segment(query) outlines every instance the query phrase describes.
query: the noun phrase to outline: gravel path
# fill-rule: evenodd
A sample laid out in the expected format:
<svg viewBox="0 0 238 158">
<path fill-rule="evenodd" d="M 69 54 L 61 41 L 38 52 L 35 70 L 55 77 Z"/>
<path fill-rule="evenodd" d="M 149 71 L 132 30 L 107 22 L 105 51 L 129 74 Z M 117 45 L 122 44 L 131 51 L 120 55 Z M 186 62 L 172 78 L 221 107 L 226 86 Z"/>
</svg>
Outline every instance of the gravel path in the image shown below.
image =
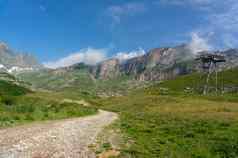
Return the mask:
<svg viewBox="0 0 238 158">
<path fill-rule="evenodd" d="M 103 128 L 111 123 L 117 118 L 117 114 L 109 112 L 104 111 L 100 111 L 97 115 L 80 118 L 72 119 L 57 121 L 51 121 L 43 123 L 37 123 L 29 125 L 20 126 L 15 128 L 11 128 L 0 130 L 0 158 L 96 158 L 95 154 L 91 152 L 88 148 L 89 145 L 95 142 L 96 137 Z"/>
</svg>

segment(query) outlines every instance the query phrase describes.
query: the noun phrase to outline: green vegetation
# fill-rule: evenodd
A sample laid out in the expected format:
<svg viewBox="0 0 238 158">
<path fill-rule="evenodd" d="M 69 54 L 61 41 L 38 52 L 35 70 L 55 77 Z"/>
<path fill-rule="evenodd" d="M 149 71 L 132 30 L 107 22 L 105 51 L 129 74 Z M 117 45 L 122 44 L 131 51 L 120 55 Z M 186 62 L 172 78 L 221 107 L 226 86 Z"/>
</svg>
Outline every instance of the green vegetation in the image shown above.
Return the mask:
<svg viewBox="0 0 238 158">
<path fill-rule="evenodd" d="M 29 92 L 31 91 L 23 87 L 15 85 L 15 84 L 10 83 L 6 81 L 0 80 L 0 95 L 4 95 L 17 96 L 25 94 L 28 92 Z"/>
<path fill-rule="evenodd" d="M 69 97 L 74 96 L 86 98 L 91 98 L 99 95 L 102 96 L 109 96 L 117 94 L 123 94 L 127 93 L 131 89 L 143 86 L 145 84 L 141 82 L 131 81 L 134 79 L 130 76 L 124 75 L 117 77 L 113 79 L 105 80 L 95 79 L 89 72 L 88 68 L 82 65 L 78 65 L 80 66 L 71 70 L 56 70 L 58 71 L 50 70 L 43 70 L 40 72 L 36 72 L 21 74 L 18 76 L 23 80 L 32 84 L 34 88 L 39 89 L 45 89 L 50 90 L 56 92 L 63 93 Z"/>
<path fill-rule="evenodd" d="M 14 125 L 28 122 L 37 121 L 48 120 L 63 119 L 71 117 L 79 117 L 94 114 L 98 111 L 94 108 L 84 107 L 85 106 L 74 103 L 67 103 L 50 100 L 45 99 L 43 100 L 40 98 L 29 96 L 19 97 L 14 97 L 2 98 L 2 101 L 0 105 L 0 127 L 2 127 Z"/>
<path fill-rule="evenodd" d="M 191 157 L 215 157 L 219 158 L 228 157 L 238 157 L 238 134 L 237 136 L 238 128 L 238 103 L 227 102 L 225 101 L 222 102 L 209 100 L 198 97 L 155 95 L 145 92 L 138 92 L 122 97 L 115 97 L 108 99 L 97 100 L 94 104 L 97 103 L 97 107 L 108 110 L 120 113 L 120 122 L 118 125 L 130 146 L 123 149 L 121 157 L 149 158 L 168 157 L 188 158 Z"/>
<path fill-rule="evenodd" d="M 121 157 L 150 158 L 166 157 L 177 158 L 233 158 L 238 157 L 238 134 L 238 103 L 237 94 L 233 93 L 228 93 L 221 96 L 212 95 L 206 96 L 201 96 L 196 92 L 186 92 L 186 87 L 195 88 L 200 81 L 198 73 L 179 77 L 175 80 L 165 81 L 159 84 L 139 90 L 134 91 L 126 96 L 118 97 L 113 97 L 106 99 L 92 100 L 93 104 L 100 108 L 107 110 L 116 112 L 120 114 L 120 122 L 115 125 L 121 130 L 126 142 L 131 145 L 122 149 Z M 238 86 L 238 69 L 234 69 L 223 72 L 219 74 L 219 80 L 226 86 Z M 211 84 L 214 85 L 215 83 L 212 79 Z"/>
<path fill-rule="evenodd" d="M 96 113 L 98 108 L 119 113 L 121 119 L 112 127 L 120 129 L 127 144 L 121 148 L 121 157 L 150 158 L 166 157 L 177 158 L 234 158 L 238 157 L 238 100 L 236 91 L 229 91 L 221 96 L 212 95 L 204 96 L 199 96 L 201 82 L 200 75 L 196 73 L 179 77 L 174 80 L 167 81 L 142 89 L 136 90 L 124 96 L 120 96 L 102 99 L 95 97 L 99 89 L 101 93 L 108 91 L 119 91 L 123 92 L 130 84 L 128 75 L 117 79 L 105 81 L 99 80 L 92 80 L 86 71 L 82 70 L 77 70 L 64 75 L 64 72 L 54 75 L 50 79 L 49 74 L 40 74 L 39 78 L 31 79 L 38 82 L 37 79 L 42 81 L 38 88 L 43 88 L 47 82 L 47 89 L 55 90 L 55 93 L 48 93 L 44 92 L 40 93 L 33 93 L 22 87 L 3 82 L 0 91 L 2 91 L 0 102 L 0 127 L 41 120 L 58 119 L 82 116 Z M 238 69 L 232 69 L 219 73 L 218 81 L 223 84 L 218 89 L 223 90 L 228 87 L 236 87 L 238 84 Z M 61 102 L 62 98 L 67 97 L 76 100 L 79 96 L 90 101 L 96 107 L 86 107 L 75 103 Z M 105 143 L 102 148 L 111 149 L 111 144 Z M 211 79 L 211 87 L 214 87 L 215 81 Z"/>
<path fill-rule="evenodd" d="M 178 77 L 177 78 L 173 80 L 165 81 L 159 84 L 159 86 L 154 87 L 157 88 L 166 88 L 172 94 L 181 93 L 179 94 L 186 92 L 186 88 L 190 88 L 195 93 L 201 93 L 203 88 L 202 86 L 205 82 L 205 78 L 200 75 L 201 74 L 195 73 L 193 74 L 191 74 Z M 218 84 L 219 91 L 223 91 L 226 93 L 237 93 L 237 91 L 238 89 L 232 89 L 232 87 L 238 88 L 238 80 L 237 81 L 238 75 L 238 68 L 234 68 L 229 70 L 218 73 L 218 80 L 219 86 Z M 215 89 L 215 82 L 216 84 L 215 78 L 211 78 L 210 83 L 209 82 L 211 91 L 213 90 L 214 93 Z"/>
<path fill-rule="evenodd" d="M 24 123 L 36 121 L 48 120 L 63 119 L 73 117 L 79 117 L 94 114 L 97 112 L 96 108 L 85 107 L 85 106 L 75 103 L 64 102 L 62 95 L 49 93 L 43 92 L 45 93 L 36 93 L 29 90 L 21 86 L 14 84 L 10 82 L 0 80 L 0 128 L 5 127 L 11 126 Z"/>
</svg>

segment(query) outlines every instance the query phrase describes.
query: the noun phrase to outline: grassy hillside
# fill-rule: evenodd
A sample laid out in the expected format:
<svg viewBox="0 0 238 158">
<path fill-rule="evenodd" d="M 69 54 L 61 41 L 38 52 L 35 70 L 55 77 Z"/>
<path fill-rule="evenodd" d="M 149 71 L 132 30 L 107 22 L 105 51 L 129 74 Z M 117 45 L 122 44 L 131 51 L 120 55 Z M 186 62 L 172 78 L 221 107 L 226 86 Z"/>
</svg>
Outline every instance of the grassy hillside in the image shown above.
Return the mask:
<svg viewBox="0 0 238 158">
<path fill-rule="evenodd" d="M 21 74 L 20 73 L 18 77 L 22 78 L 25 81 L 32 83 L 34 87 L 38 88 L 42 88 L 54 90 L 63 88 L 67 87 L 73 82 L 80 85 L 83 88 L 81 89 L 88 88 L 85 86 L 89 85 L 93 85 L 94 84 L 92 80 L 86 70 L 68 71 L 56 72 L 49 70 L 44 70 L 40 71 L 32 72 Z M 81 81 L 80 83 L 78 82 Z"/>
<path fill-rule="evenodd" d="M 18 85 L 8 82 L 9 81 L 0 80 L 0 95 L 4 95 L 9 96 L 7 95 L 13 96 L 17 96 L 26 94 L 27 93 L 31 91 L 26 88 L 21 86 L 18 86 Z"/>
<path fill-rule="evenodd" d="M 58 94 L 33 92 L 30 90 L 22 86 L 13 83 L 12 81 L 0 80 L 0 128 L 5 127 L 36 121 L 48 120 L 63 119 L 73 117 L 78 117 L 97 113 L 97 109 L 84 106 L 80 104 L 72 102 L 64 102 L 64 96 Z"/>
<path fill-rule="evenodd" d="M 195 93 L 201 93 L 202 91 L 203 86 L 205 82 L 205 76 L 201 76 L 201 74 L 195 73 L 193 74 L 191 74 L 177 77 L 175 80 L 171 80 L 162 82 L 157 86 L 153 87 L 158 89 L 157 90 L 157 91 L 164 90 L 162 89 L 166 89 L 171 93 L 182 93 L 186 92 L 186 88 L 188 88 Z M 238 88 L 238 79 L 237 81 L 238 75 L 238 68 L 236 68 L 228 70 L 218 73 L 218 83 L 219 83 L 218 87 L 221 94 L 221 91 L 233 93 L 231 92 L 237 92 L 233 90 L 232 91 L 232 87 Z M 210 86 L 211 92 L 214 92 L 216 83 L 214 76 L 210 81 Z"/>
<path fill-rule="evenodd" d="M 120 129 L 127 143 L 127 147 L 123 147 L 121 151 L 122 153 L 121 157 L 150 158 L 166 157 L 181 158 L 211 158 L 238 157 L 238 152 L 237 148 L 238 144 L 238 117 L 238 102 L 233 102 L 216 100 L 194 96 L 182 96 L 161 95 L 153 93 L 147 93 L 147 91 L 137 91 L 127 96 L 119 97 L 113 97 L 109 99 L 104 99 L 93 101 L 97 107 L 107 110 L 117 112 L 120 114 L 120 121 L 116 122 L 116 127 Z"/>
<path fill-rule="evenodd" d="M 63 92 L 58 89 L 58 93 L 48 93 L 28 94 L 15 99 L 13 103 L 4 103 L 2 107 L 2 113 L 0 116 L 3 117 L 4 126 L 17 123 L 36 120 L 57 119 L 71 117 L 81 116 L 95 113 L 97 108 L 103 109 L 116 112 L 120 115 L 120 119 L 115 124 L 114 128 L 119 128 L 127 144 L 121 148 L 121 157 L 150 158 L 166 157 L 185 158 L 233 158 L 238 157 L 238 117 L 238 102 L 237 95 L 228 94 L 221 96 L 203 96 L 197 95 L 199 91 L 201 80 L 199 74 L 192 74 L 178 77 L 175 80 L 165 81 L 159 84 L 143 89 L 136 90 L 124 96 L 101 99 L 94 97 L 87 97 L 96 108 L 83 107 L 77 104 L 60 102 L 59 100 L 67 95 L 72 97 L 74 93 L 84 93 L 85 96 L 90 96 L 98 90 L 104 91 L 120 88 L 116 83 L 124 83 L 123 87 L 129 86 L 128 78 L 121 78 L 117 80 L 102 81 L 88 80 L 92 78 L 82 71 L 73 71 L 71 75 L 76 77 L 72 82 L 68 82 L 68 78 L 65 76 L 64 81 L 58 80 L 54 74 L 52 81 L 47 79 L 48 74 L 41 79 L 47 80 L 44 82 L 58 83 L 53 86 L 61 86 L 67 83 L 69 85 L 61 89 Z M 238 69 L 233 69 L 219 73 L 219 82 L 225 87 L 238 86 Z M 212 88 L 215 84 L 215 80 L 211 80 Z M 62 79 L 63 72 L 58 77 Z M 188 88 L 194 91 L 185 91 Z"/>
<path fill-rule="evenodd" d="M 134 81 L 132 77 L 126 75 L 118 77 L 114 79 L 106 80 L 95 79 L 89 72 L 86 68 L 80 68 L 79 69 L 63 70 L 62 71 L 58 70 L 57 71 L 45 70 L 40 72 L 36 72 L 21 74 L 19 77 L 23 80 L 32 84 L 34 88 L 38 89 L 42 89 L 51 90 L 55 92 L 62 92 L 68 95 L 68 94 L 77 96 L 86 97 L 96 96 L 98 95 L 105 96 L 109 96 L 117 94 L 125 94 L 131 89 L 137 88 L 143 86 L 145 83 Z"/>
</svg>

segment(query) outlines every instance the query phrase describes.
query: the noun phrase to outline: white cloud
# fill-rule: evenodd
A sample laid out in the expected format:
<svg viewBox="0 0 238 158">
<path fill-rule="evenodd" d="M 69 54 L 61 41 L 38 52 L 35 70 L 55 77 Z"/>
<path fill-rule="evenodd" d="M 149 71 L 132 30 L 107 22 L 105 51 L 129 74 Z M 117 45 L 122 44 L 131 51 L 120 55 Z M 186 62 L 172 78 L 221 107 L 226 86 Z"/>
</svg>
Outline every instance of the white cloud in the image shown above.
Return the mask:
<svg viewBox="0 0 238 158">
<path fill-rule="evenodd" d="M 108 16 L 110 16 L 113 20 L 114 22 L 119 23 L 120 23 L 122 18 L 125 17 L 129 16 L 133 16 L 139 13 L 141 13 L 145 11 L 146 11 L 146 7 L 145 7 L 144 3 L 134 2 L 129 2 L 131 3 L 127 3 L 122 5 L 114 5 L 109 7 L 106 12 Z"/>
<path fill-rule="evenodd" d="M 206 19 L 205 20 L 204 24 L 205 27 L 200 28 L 201 31 L 211 31 L 215 32 L 214 39 L 214 40 L 219 41 L 219 45 L 221 45 L 220 47 L 226 48 L 229 47 L 237 47 L 238 45 L 238 36 L 237 38 L 238 32 L 238 1 L 236 0 L 226 0 L 226 1 L 220 4 L 222 9 L 218 10 L 213 10 L 208 14 L 208 18 Z"/>
<path fill-rule="evenodd" d="M 221 2 L 221 1 L 219 2 L 219 0 L 160 0 L 156 2 L 159 4 L 174 5 L 184 6 L 188 5 L 193 6 L 198 8 L 209 7 L 214 7 L 216 4 Z"/>
<path fill-rule="evenodd" d="M 194 32 L 192 33 L 191 34 L 191 41 L 188 46 L 192 53 L 195 55 L 199 52 L 209 50 L 213 49 L 211 48 L 213 47 L 208 44 L 208 39 L 204 38 L 201 37 L 201 35 L 200 37 L 198 33 Z"/>
<path fill-rule="evenodd" d="M 88 49 L 83 49 L 78 52 L 74 53 L 71 54 L 58 60 L 54 61 L 46 62 L 42 64 L 45 66 L 45 67 L 54 69 L 64 67 L 70 66 L 74 64 L 80 63 L 84 63 L 90 65 L 95 65 L 109 58 L 107 55 L 107 53 L 108 49 L 100 49 L 86 48 Z M 132 58 L 144 55 L 146 52 L 142 48 L 138 48 L 140 49 L 128 52 L 119 52 L 115 54 L 112 58 L 116 58 L 120 60 L 120 62 L 122 62 Z"/>
<path fill-rule="evenodd" d="M 86 48 L 88 49 L 83 49 L 78 52 L 71 54 L 68 56 L 60 59 L 56 61 L 53 61 L 44 63 L 44 66 L 48 68 L 53 68 L 53 69 L 57 68 L 70 66 L 74 64 L 82 62 L 86 64 L 93 65 L 94 65 L 106 59 L 106 49 L 100 49 Z"/>
<path fill-rule="evenodd" d="M 158 0 L 159 4 L 169 5 L 186 6 L 186 7 L 190 6 L 194 9 L 197 9 L 201 11 L 201 20 L 200 25 L 195 28 L 190 32 L 194 32 L 194 30 L 198 31 L 204 35 L 210 32 L 214 32 L 214 34 L 211 42 L 216 49 L 221 48 L 234 47 L 238 47 L 238 0 Z M 206 38 L 211 38 L 209 37 L 203 36 Z"/>
<path fill-rule="evenodd" d="M 228 3 L 226 9 L 223 10 L 225 11 L 219 12 L 214 12 L 210 15 L 208 19 L 211 25 L 221 30 L 226 31 L 238 32 L 238 1 L 236 0 L 227 0 L 226 2 Z"/>
<path fill-rule="evenodd" d="M 138 48 L 140 49 L 134 51 L 128 52 L 120 52 L 115 55 L 115 58 L 119 59 L 121 62 L 125 61 L 132 58 L 144 55 L 146 53 L 145 50 L 141 49 L 143 48 Z"/>
</svg>

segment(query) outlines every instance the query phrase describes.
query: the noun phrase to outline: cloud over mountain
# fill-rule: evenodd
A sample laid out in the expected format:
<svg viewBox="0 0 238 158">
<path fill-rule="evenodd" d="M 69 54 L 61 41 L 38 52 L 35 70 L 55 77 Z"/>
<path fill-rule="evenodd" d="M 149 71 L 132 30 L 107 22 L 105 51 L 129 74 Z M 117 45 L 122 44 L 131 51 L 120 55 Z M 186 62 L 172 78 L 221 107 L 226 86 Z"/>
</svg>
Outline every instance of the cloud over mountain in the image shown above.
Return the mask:
<svg viewBox="0 0 238 158">
<path fill-rule="evenodd" d="M 212 48 L 213 47 L 209 45 L 208 40 L 208 39 L 201 37 L 198 33 L 194 32 L 193 32 L 191 34 L 191 41 L 188 45 L 188 46 L 192 53 L 196 55 L 199 52 L 207 50 L 211 50 Z"/>
<path fill-rule="evenodd" d="M 86 64 L 93 65 L 94 65 L 106 59 L 106 51 L 105 49 L 101 49 L 87 48 L 88 49 L 83 49 L 78 52 L 70 54 L 71 55 L 62 58 L 56 61 L 53 61 L 44 63 L 44 66 L 48 68 L 53 68 L 53 69 L 62 67 L 66 67 L 74 64 L 82 62 Z"/>
<path fill-rule="evenodd" d="M 146 53 L 145 50 L 141 49 L 143 48 L 138 48 L 140 49 L 134 51 L 128 52 L 118 52 L 115 56 L 115 58 L 119 59 L 120 61 L 124 61 L 132 58 L 144 55 Z"/>
<path fill-rule="evenodd" d="M 43 64 L 45 67 L 54 69 L 64 67 L 70 66 L 77 63 L 84 63 L 90 65 L 95 65 L 107 59 L 112 58 L 116 58 L 120 60 L 122 62 L 129 59 L 140 56 L 144 55 L 146 53 L 144 49 L 140 48 L 137 50 L 126 52 L 119 52 L 114 55 L 111 57 L 107 56 L 108 54 L 108 50 L 106 49 L 100 49 L 88 48 L 86 49 L 81 49 L 79 52 L 73 53 L 67 56 L 57 60 L 43 63 Z"/>
<path fill-rule="evenodd" d="M 195 30 L 203 34 L 205 38 L 211 38 L 213 41 L 212 40 L 213 45 L 219 49 L 220 48 L 225 48 L 238 47 L 238 1 L 236 0 L 182 0 L 160 0 L 158 4 L 169 5 L 175 5 L 179 7 L 191 7 L 195 10 L 201 11 L 201 15 L 205 15 L 206 16 L 201 16 L 201 21 L 194 30 L 189 31 L 194 32 Z M 212 33 L 213 33 L 213 37 L 208 37 Z M 205 36 L 206 34 L 208 36 L 206 37 Z"/>
</svg>

